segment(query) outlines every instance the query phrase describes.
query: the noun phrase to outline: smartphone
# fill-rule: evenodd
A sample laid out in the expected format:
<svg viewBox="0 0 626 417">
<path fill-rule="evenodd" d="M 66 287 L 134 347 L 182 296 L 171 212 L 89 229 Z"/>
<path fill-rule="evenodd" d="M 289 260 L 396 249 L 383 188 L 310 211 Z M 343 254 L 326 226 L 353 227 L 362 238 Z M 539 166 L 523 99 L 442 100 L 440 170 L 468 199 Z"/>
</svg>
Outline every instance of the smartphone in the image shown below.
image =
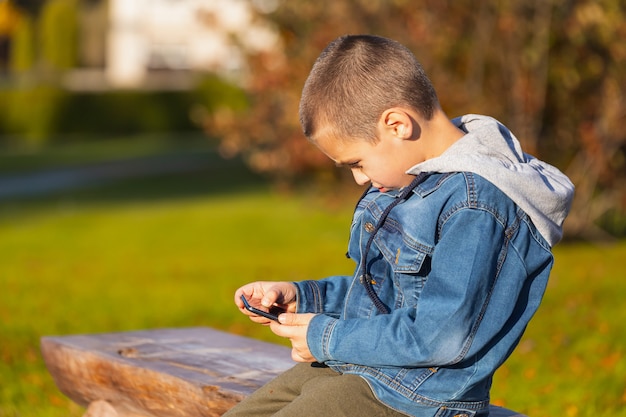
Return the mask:
<svg viewBox="0 0 626 417">
<path fill-rule="evenodd" d="M 244 295 L 243 296 L 242 294 L 241 299 L 244 305 L 245 309 L 257 315 L 259 315 L 275 321 L 278 321 L 278 315 L 283 311 L 279 311 L 275 313 L 269 312 L 262 310 L 261 310 L 250 305 Z"/>
</svg>

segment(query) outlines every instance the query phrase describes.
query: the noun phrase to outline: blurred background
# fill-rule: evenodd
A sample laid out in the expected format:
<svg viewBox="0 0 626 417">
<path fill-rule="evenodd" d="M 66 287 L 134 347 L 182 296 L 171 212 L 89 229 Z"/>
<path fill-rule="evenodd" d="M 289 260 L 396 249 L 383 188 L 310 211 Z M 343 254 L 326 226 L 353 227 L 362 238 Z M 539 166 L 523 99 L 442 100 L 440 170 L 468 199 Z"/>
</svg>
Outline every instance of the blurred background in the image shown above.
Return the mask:
<svg viewBox="0 0 626 417">
<path fill-rule="evenodd" d="M 425 67 L 450 118 L 473 112 L 496 117 L 516 134 L 526 151 L 557 166 L 576 183 L 576 198 L 565 228 L 565 241 L 555 248 L 556 264 L 546 301 L 517 352 L 501 370 L 494 385 L 494 402 L 536 417 L 563 414 L 570 416 L 626 415 L 626 350 L 620 336 L 626 331 L 621 296 L 626 290 L 621 262 L 626 255 L 626 4 L 621 0 L 341 0 L 335 1 L 267 0 L 0 0 L 0 416 L 79 416 L 84 412 L 56 390 L 39 355 L 39 338 L 43 335 L 118 331 L 154 327 L 207 325 L 284 344 L 241 318 L 231 304 L 233 290 L 254 279 L 304 279 L 351 272 L 353 265 L 343 258 L 353 203 L 360 193 L 348 172 L 340 171 L 302 137 L 297 114 L 300 90 L 314 60 L 330 40 L 347 33 L 371 33 L 393 38 L 408 46 Z"/>
</svg>

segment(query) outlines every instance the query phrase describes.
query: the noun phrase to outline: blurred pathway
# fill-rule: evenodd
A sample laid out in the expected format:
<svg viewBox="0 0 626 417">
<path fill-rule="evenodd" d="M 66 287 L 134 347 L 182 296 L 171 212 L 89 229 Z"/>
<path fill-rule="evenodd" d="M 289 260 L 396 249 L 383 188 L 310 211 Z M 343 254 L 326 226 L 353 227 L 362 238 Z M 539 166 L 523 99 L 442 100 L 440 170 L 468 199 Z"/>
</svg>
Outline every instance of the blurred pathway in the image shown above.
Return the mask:
<svg viewBox="0 0 626 417">
<path fill-rule="evenodd" d="M 103 162 L 91 165 L 53 169 L 17 174 L 8 174 L 0 175 L 0 201 L 23 197 L 39 196 L 65 190 L 81 188 L 105 183 L 127 178 L 134 178 L 193 171 L 202 169 L 216 162 L 209 159 L 206 154 L 190 154 L 164 155 Z"/>
</svg>

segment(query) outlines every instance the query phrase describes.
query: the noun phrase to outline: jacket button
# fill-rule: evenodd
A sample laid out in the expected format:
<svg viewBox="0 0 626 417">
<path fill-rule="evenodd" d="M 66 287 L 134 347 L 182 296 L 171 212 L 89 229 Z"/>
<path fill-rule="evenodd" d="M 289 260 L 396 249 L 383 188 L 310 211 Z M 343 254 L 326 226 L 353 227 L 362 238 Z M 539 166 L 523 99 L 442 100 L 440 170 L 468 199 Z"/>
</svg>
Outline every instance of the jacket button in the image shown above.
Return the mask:
<svg viewBox="0 0 626 417">
<path fill-rule="evenodd" d="M 364 226 L 365 230 L 369 233 L 370 233 L 374 232 L 375 228 L 375 226 L 370 222 L 366 222 Z"/>
</svg>

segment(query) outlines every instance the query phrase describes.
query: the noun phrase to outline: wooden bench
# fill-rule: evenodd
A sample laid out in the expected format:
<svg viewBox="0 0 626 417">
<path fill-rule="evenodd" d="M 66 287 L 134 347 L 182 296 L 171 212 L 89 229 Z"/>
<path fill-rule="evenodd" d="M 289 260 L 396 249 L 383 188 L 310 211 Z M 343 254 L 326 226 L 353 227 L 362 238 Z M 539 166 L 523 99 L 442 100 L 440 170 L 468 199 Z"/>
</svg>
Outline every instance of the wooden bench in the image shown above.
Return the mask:
<svg viewBox="0 0 626 417">
<path fill-rule="evenodd" d="M 60 390 L 77 404 L 87 408 L 83 417 L 208 417 L 219 416 L 270 379 L 294 365 L 288 348 L 207 328 L 183 328 L 179 329 L 163 329 L 104 334 L 43 337 L 41 341 L 42 353 L 47 367 Z M 520 414 L 493 406 L 490 417 L 525 417 Z"/>
</svg>

